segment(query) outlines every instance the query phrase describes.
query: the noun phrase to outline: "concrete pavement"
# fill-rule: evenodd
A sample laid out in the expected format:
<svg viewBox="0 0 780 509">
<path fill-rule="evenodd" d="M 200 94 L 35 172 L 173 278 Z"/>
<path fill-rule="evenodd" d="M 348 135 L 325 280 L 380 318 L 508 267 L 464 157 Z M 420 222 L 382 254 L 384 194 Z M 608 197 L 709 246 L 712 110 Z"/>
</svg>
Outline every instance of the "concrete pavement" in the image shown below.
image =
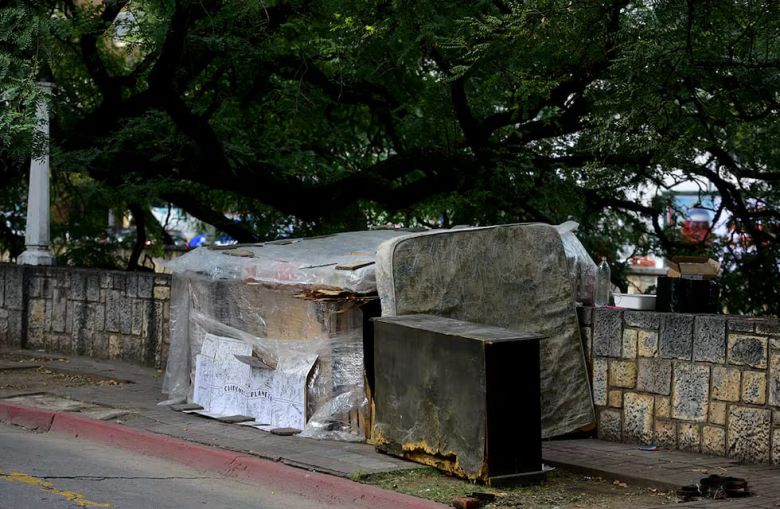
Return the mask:
<svg viewBox="0 0 780 509">
<path fill-rule="evenodd" d="M 0 425 L 0 509 L 61 509 L 78 507 L 128 509 L 142 508 L 181 509 L 202 506 L 216 508 L 251 509 L 309 509 L 351 507 L 365 507 L 360 503 L 344 505 L 344 500 L 332 501 L 326 492 L 313 492 L 308 496 L 292 494 L 268 483 L 254 481 L 250 484 L 213 473 L 205 473 L 179 463 L 138 454 L 92 442 L 74 441 L 60 435 L 49 433 L 42 434 L 25 431 L 18 427 Z"/>
<path fill-rule="evenodd" d="M 285 437 L 178 412 L 155 404 L 162 399 L 159 371 L 118 362 L 103 362 L 85 358 L 52 356 L 40 353 L 2 351 L 0 355 L 0 374 L 15 373 L 17 377 L 0 377 L 0 421 L 88 443 L 95 443 L 126 450 L 134 453 L 187 465 L 200 471 L 267 486 L 276 491 L 324 503 L 326 507 L 354 507 L 428 509 L 442 508 L 440 504 L 351 481 L 345 477 L 359 474 L 420 467 L 415 464 L 377 453 L 371 445 Z M 23 384 L 19 382 L 19 371 L 34 370 Z"/>
<path fill-rule="evenodd" d="M 165 397 L 160 392 L 161 371 L 124 363 L 100 361 L 84 358 L 55 356 L 38 353 L 0 351 L 0 368 L 41 365 L 59 372 L 90 375 L 95 380 L 102 378 L 106 383 L 75 384 L 71 386 L 30 386 L 23 389 L 3 386 L 0 380 L 0 420 L 14 420 L 8 411 L 13 405 L 28 404 L 37 397 L 29 395 L 43 392 L 61 399 L 44 403 L 50 407 L 37 417 L 28 411 L 23 412 L 25 418 L 39 419 L 26 424 L 32 427 L 36 425 L 75 436 L 91 429 L 96 436 L 115 437 L 114 428 L 124 431 L 124 439 L 140 444 L 156 442 L 154 437 L 162 437 L 177 442 L 173 450 L 202 462 L 200 444 L 220 452 L 211 459 L 221 468 L 240 458 L 238 470 L 245 469 L 243 461 L 267 459 L 280 467 L 299 467 L 289 472 L 314 472 L 332 474 L 343 478 L 363 474 L 418 467 L 418 465 L 377 453 L 371 445 L 277 436 L 260 431 L 178 412 L 156 404 Z M 780 507 L 780 467 L 767 465 L 739 465 L 730 459 L 682 452 L 661 450 L 653 452 L 640 451 L 636 445 L 607 442 L 591 439 L 544 442 L 543 450 L 545 462 L 568 470 L 639 485 L 667 489 L 693 483 L 710 473 L 745 477 L 755 495 L 747 499 L 720 501 L 704 500 L 684 504 L 680 507 Z M 85 417 L 94 424 L 77 424 Z M 106 431 L 101 424 L 109 424 L 114 431 Z M 113 422 L 105 423 L 94 419 L 106 418 Z M 8 354 L 22 356 L 10 360 Z M 110 379 L 128 382 L 115 384 Z M 155 446 L 160 451 L 166 451 L 165 447 Z"/>
<path fill-rule="evenodd" d="M 59 373 L 69 373 L 75 375 L 87 375 L 93 379 L 116 380 L 126 383 L 89 383 L 71 386 L 53 384 L 28 386 L 24 388 L 3 388 L 0 382 L 0 397 L 13 404 L 29 405 L 35 404 L 27 395 L 43 392 L 78 402 L 85 402 L 112 409 L 125 410 L 125 414 L 113 420 L 131 428 L 247 454 L 293 466 L 342 477 L 350 477 L 399 469 L 418 468 L 419 465 L 378 453 L 372 445 L 279 436 L 258 430 L 178 412 L 156 404 L 166 398 L 161 391 L 162 371 L 117 361 L 103 361 L 82 357 L 63 356 L 27 351 L 0 350 L 0 369 L 41 366 Z M 85 412 L 77 405 L 69 411 Z M 57 410 L 61 408 L 46 405 L 48 409 Z M 21 401 L 7 398 L 22 397 Z"/>
<path fill-rule="evenodd" d="M 259 485 L 271 490 L 315 501 L 325 501 L 327 506 L 350 508 L 370 507 L 374 509 L 436 509 L 442 506 L 429 501 L 358 483 L 342 478 L 297 468 L 253 456 L 219 448 L 205 446 L 167 436 L 135 429 L 119 424 L 82 416 L 74 412 L 61 412 L 32 407 L 13 405 L 0 400 L 0 422 L 20 426 L 28 429 L 87 444 L 96 444 L 150 458 L 155 458 L 184 465 L 201 472 L 210 473 Z"/>
<path fill-rule="evenodd" d="M 593 439 L 561 440 L 544 442 L 543 455 L 545 462 L 571 471 L 650 488 L 677 489 L 684 485 L 694 484 L 711 474 L 746 478 L 753 496 L 745 498 L 724 500 L 702 499 L 679 505 L 681 507 L 701 507 L 730 509 L 734 507 L 765 508 L 780 508 L 780 466 L 741 464 L 733 459 L 694 453 L 660 449 L 655 451 L 640 450 L 639 445 L 610 442 Z"/>
</svg>

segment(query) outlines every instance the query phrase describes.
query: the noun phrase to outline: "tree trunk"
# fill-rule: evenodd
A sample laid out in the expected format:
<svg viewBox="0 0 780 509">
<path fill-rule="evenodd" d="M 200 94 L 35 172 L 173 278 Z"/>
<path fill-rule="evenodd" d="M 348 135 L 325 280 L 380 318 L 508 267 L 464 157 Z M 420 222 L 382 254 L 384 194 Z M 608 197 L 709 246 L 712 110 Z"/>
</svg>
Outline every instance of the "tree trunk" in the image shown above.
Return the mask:
<svg viewBox="0 0 780 509">
<path fill-rule="evenodd" d="M 131 203 L 129 206 L 136 228 L 136 238 L 128 263 L 127 270 L 130 271 L 139 270 L 138 263 L 146 243 L 145 213 L 143 207 L 137 203 Z"/>
</svg>

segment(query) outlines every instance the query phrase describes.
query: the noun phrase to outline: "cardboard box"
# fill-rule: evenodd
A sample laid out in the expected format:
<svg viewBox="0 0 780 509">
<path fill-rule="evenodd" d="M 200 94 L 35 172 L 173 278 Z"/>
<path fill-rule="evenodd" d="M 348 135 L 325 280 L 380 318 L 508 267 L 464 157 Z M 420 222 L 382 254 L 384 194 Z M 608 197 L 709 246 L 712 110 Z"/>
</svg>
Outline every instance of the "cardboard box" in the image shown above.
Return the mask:
<svg viewBox="0 0 780 509">
<path fill-rule="evenodd" d="M 668 268 L 667 277 L 674 278 L 697 279 L 717 279 L 720 268 L 720 263 L 707 257 L 683 256 L 677 256 L 667 261 Z"/>
</svg>

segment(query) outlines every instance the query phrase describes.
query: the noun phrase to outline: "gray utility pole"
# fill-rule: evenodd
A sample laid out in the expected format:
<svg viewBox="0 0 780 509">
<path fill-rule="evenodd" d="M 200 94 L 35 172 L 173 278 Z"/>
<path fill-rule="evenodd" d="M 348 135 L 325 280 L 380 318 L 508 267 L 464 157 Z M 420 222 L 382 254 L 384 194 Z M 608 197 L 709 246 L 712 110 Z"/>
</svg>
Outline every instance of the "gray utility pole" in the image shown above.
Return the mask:
<svg viewBox="0 0 780 509">
<path fill-rule="evenodd" d="M 36 131 L 44 139 L 43 152 L 37 157 L 33 156 L 31 163 L 28 193 L 28 201 L 25 240 L 26 250 L 17 258 L 17 263 L 21 265 L 53 265 L 53 257 L 49 249 L 50 231 L 49 156 L 49 115 L 47 102 L 43 98 L 37 102 L 36 115 Z M 48 82 L 40 82 L 39 86 L 45 97 L 49 97 L 53 84 Z"/>
</svg>

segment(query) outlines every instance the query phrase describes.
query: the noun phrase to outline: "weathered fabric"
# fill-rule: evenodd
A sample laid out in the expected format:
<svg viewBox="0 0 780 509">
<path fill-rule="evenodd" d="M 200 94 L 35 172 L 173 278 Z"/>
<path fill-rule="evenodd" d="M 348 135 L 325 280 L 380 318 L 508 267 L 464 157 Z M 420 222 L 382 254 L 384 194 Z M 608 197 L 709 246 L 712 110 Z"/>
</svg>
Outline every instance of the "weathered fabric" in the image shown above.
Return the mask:
<svg viewBox="0 0 780 509">
<path fill-rule="evenodd" d="M 527 224 L 429 232 L 396 238 L 383 243 L 377 253 L 376 280 L 384 317 L 411 314 L 429 314 L 503 327 L 523 332 L 537 332 L 547 336 L 541 343 L 542 436 L 546 438 L 570 432 L 594 421 L 593 407 L 565 252 L 559 232 L 551 225 Z"/>
</svg>

